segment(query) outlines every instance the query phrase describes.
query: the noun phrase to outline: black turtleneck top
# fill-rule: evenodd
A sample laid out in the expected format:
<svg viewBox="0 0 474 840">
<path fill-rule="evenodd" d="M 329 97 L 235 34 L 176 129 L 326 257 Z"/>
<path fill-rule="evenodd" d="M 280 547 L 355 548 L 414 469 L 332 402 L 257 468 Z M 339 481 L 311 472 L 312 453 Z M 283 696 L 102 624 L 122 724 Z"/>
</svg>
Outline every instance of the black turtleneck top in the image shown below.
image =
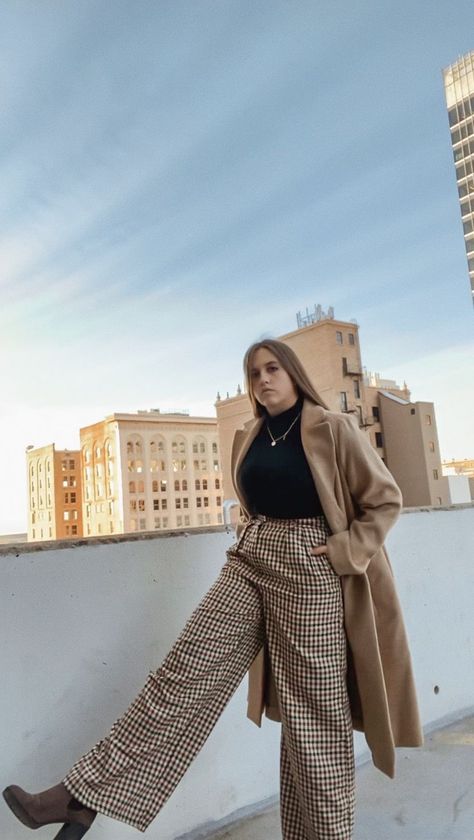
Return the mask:
<svg viewBox="0 0 474 840">
<path fill-rule="evenodd" d="M 300 432 L 303 397 L 299 397 L 296 403 L 289 409 L 275 416 L 270 415 L 264 410 L 263 424 L 245 457 L 239 470 L 239 482 L 248 502 L 249 510 L 252 515 L 261 514 L 277 518 L 301 518 L 314 517 L 323 514 L 318 494 L 303 449 Z M 275 439 L 286 433 L 294 420 L 296 420 L 284 440 L 279 440 L 273 447 L 269 429 Z"/>
</svg>

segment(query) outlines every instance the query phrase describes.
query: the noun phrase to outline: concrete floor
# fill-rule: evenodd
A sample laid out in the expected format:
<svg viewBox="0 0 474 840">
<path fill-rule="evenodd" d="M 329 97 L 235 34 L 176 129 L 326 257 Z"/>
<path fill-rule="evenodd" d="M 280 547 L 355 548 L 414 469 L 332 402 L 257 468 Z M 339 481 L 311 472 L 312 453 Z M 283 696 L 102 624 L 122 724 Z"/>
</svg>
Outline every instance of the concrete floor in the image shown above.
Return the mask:
<svg viewBox="0 0 474 840">
<path fill-rule="evenodd" d="M 427 735 L 423 749 L 397 751 L 397 775 L 395 780 L 389 780 L 368 763 L 357 770 L 356 804 L 356 826 L 353 840 L 474 840 L 474 716 Z M 274 808 L 210 836 L 214 840 L 281 840 L 278 809 Z"/>
</svg>

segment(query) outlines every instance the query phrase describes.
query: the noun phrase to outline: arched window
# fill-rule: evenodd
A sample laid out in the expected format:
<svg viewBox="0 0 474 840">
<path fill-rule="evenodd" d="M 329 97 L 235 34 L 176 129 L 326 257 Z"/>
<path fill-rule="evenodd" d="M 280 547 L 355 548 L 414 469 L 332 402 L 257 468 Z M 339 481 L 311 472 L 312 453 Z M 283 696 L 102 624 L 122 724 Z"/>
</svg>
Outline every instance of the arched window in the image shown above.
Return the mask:
<svg viewBox="0 0 474 840">
<path fill-rule="evenodd" d="M 139 480 L 137 485 L 137 489 L 138 493 L 144 493 L 144 482 L 141 480 Z"/>
<path fill-rule="evenodd" d="M 136 493 L 136 485 L 135 481 L 129 481 L 129 493 L 132 494 Z"/>
<path fill-rule="evenodd" d="M 152 482 L 152 492 L 154 493 L 158 492 L 158 482 L 159 481 L 155 480 L 153 481 Z"/>
<path fill-rule="evenodd" d="M 180 436 L 174 439 L 172 443 L 172 451 L 173 455 L 178 455 L 176 454 L 184 455 L 186 451 L 186 446 L 184 438 Z"/>
</svg>

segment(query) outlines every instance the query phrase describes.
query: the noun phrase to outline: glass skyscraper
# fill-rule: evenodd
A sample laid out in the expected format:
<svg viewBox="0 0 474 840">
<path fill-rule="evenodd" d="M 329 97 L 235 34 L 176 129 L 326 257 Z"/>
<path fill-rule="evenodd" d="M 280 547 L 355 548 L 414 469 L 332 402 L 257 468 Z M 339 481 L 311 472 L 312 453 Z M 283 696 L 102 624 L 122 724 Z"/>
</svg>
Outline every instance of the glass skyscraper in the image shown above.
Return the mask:
<svg viewBox="0 0 474 840">
<path fill-rule="evenodd" d="M 456 172 L 469 274 L 474 305 L 474 51 L 471 51 L 443 71 L 445 91 Z"/>
</svg>

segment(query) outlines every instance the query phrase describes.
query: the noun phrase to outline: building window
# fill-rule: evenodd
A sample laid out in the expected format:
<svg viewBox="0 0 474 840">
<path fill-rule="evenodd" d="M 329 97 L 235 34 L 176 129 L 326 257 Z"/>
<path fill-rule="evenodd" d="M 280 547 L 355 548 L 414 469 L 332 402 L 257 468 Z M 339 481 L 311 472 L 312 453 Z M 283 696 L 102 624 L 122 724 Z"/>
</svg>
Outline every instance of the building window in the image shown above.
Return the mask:
<svg viewBox="0 0 474 840">
<path fill-rule="evenodd" d="M 208 462 L 204 459 L 202 459 L 200 463 L 200 467 L 201 471 L 206 472 L 208 468 L 207 463 Z"/>
<path fill-rule="evenodd" d="M 352 345 L 356 344 L 355 343 L 355 339 L 354 334 L 350 333 L 348 335 L 349 344 Z"/>
<path fill-rule="evenodd" d="M 336 343 L 342 345 L 343 343 L 343 336 L 342 332 L 338 331 L 336 331 Z"/>
<path fill-rule="evenodd" d="M 152 492 L 158 492 L 158 481 L 154 480 L 153 482 L 152 480 Z"/>
<path fill-rule="evenodd" d="M 207 479 L 203 479 L 202 482 L 202 488 L 203 490 L 207 490 L 208 488 L 208 484 Z"/>
<path fill-rule="evenodd" d="M 204 518 L 202 513 L 200 514 L 198 514 L 198 523 L 199 525 L 203 525 Z"/>
<path fill-rule="evenodd" d="M 377 432 L 375 433 L 376 447 L 379 448 L 383 448 L 383 436 L 381 432 Z"/>
<path fill-rule="evenodd" d="M 135 499 L 131 499 L 133 500 L 130 500 L 130 511 L 135 513 L 137 510 L 137 502 Z"/>
<path fill-rule="evenodd" d="M 432 421 L 430 413 L 425 416 L 426 425 L 432 425 Z"/>
<path fill-rule="evenodd" d="M 129 484 L 129 493 L 131 494 L 135 494 L 136 492 L 136 485 L 135 481 L 130 481 Z"/>
<path fill-rule="evenodd" d="M 165 480 L 161 480 L 160 483 L 160 491 L 162 492 L 166 492 L 167 488 L 167 481 Z"/>
<path fill-rule="evenodd" d="M 183 492 L 188 490 L 188 485 L 187 480 L 183 479 L 181 484 Z"/>
<path fill-rule="evenodd" d="M 220 489 L 220 479 L 216 478 L 215 481 L 215 489 Z"/>
<path fill-rule="evenodd" d="M 109 501 L 108 506 L 108 511 L 110 516 L 113 516 L 114 511 L 113 506 L 113 501 Z"/>
<path fill-rule="evenodd" d="M 66 492 L 64 495 L 64 503 L 67 504 L 69 503 L 69 493 Z"/>
<path fill-rule="evenodd" d="M 177 525 L 177 527 L 182 527 L 182 516 L 180 515 L 178 515 L 176 519 Z"/>
<path fill-rule="evenodd" d="M 345 392 L 340 392 L 340 403 L 341 411 L 345 412 L 346 411 L 348 406 L 347 401 L 347 393 Z"/>
<path fill-rule="evenodd" d="M 72 525 L 71 528 L 71 534 L 73 535 L 77 535 L 77 525 Z"/>
<path fill-rule="evenodd" d="M 160 509 L 159 500 L 160 499 L 154 499 L 153 502 L 153 510 L 155 510 L 155 511 Z"/>
<path fill-rule="evenodd" d="M 161 509 L 163 510 L 167 510 L 167 500 L 166 498 L 161 500 Z"/>
<path fill-rule="evenodd" d="M 154 525 L 155 529 L 159 529 L 161 526 L 161 518 L 159 517 L 155 517 L 154 521 Z"/>
<path fill-rule="evenodd" d="M 76 503 L 76 494 L 75 492 L 71 492 L 70 497 L 70 502 L 74 504 Z"/>
<path fill-rule="evenodd" d="M 416 411 L 415 408 L 411 408 L 410 410 L 410 414 L 413 415 L 415 415 Z"/>
<path fill-rule="evenodd" d="M 168 518 L 163 516 L 162 523 L 163 528 L 167 528 L 168 524 Z"/>
<path fill-rule="evenodd" d="M 184 509 L 188 509 L 189 507 L 189 502 L 188 497 L 184 497 L 183 500 L 183 507 Z"/>
<path fill-rule="evenodd" d="M 146 521 L 144 518 L 140 518 L 139 522 L 140 530 L 146 530 Z"/>
<path fill-rule="evenodd" d="M 438 471 L 437 469 L 433 469 L 433 476 L 434 480 L 438 480 L 439 476 Z"/>
<path fill-rule="evenodd" d="M 206 513 L 204 517 L 204 520 L 205 524 L 210 524 L 210 514 Z"/>
<path fill-rule="evenodd" d="M 202 498 L 200 497 L 196 497 L 196 506 L 197 508 L 201 508 L 202 506 Z"/>
<path fill-rule="evenodd" d="M 213 442 L 212 445 L 212 453 L 217 455 L 218 451 L 217 443 L 215 442 Z"/>
<path fill-rule="evenodd" d="M 189 515 L 185 515 L 184 518 L 184 524 L 185 526 L 189 526 L 190 524 L 190 517 Z"/>
<path fill-rule="evenodd" d="M 217 520 L 219 525 L 223 523 L 223 518 L 221 513 L 218 513 Z"/>
<path fill-rule="evenodd" d="M 213 463 L 213 469 L 215 472 L 219 471 L 219 464 L 217 460 L 214 460 Z"/>
<path fill-rule="evenodd" d="M 221 496 L 217 496 L 216 499 L 216 504 L 219 508 L 220 507 L 222 503 L 221 500 Z"/>
<path fill-rule="evenodd" d="M 353 380 L 354 391 L 354 395 L 356 399 L 360 399 L 360 388 L 359 381 L 357 380 Z"/>
<path fill-rule="evenodd" d="M 180 484 L 179 480 L 175 480 L 174 483 L 174 489 L 175 491 L 179 491 L 180 489 Z"/>
<path fill-rule="evenodd" d="M 441 497 L 437 497 L 437 504 L 440 505 L 442 504 L 442 499 Z"/>
<path fill-rule="evenodd" d="M 70 516 L 70 511 L 64 511 L 63 514 L 63 521 L 69 521 L 71 517 Z"/>
<path fill-rule="evenodd" d="M 430 452 L 435 452 L 435 445 L 433 441 L 429 441 L 429 448 Z"/>
<path fill-rule="evenodd" d="M 207 497 L 204 497 L 204 507 L 209 507 L 209 497 L 205 496 Z"/>
<path fill-rule="evenodd" d="M 145 510 L 145 501 L 144 499 L 140 499 L 138 502 L 138 508 L 140 512 L 144 512 Z"/>
<path fill-rule="evenodd" d="M 195 481 L 195 489 L 198 491 L 200 491 L 201 487 L 200 486 L 200 481 L 201 480 L 197 479 Z"/>
<path fill-rule="evenodd" d="M 372 406 L 372 413 L 373 417 L 376 422 L 379 422 L 380 418 L 379 411 L 379 407 L 377 406 Z"/>
</svg>

